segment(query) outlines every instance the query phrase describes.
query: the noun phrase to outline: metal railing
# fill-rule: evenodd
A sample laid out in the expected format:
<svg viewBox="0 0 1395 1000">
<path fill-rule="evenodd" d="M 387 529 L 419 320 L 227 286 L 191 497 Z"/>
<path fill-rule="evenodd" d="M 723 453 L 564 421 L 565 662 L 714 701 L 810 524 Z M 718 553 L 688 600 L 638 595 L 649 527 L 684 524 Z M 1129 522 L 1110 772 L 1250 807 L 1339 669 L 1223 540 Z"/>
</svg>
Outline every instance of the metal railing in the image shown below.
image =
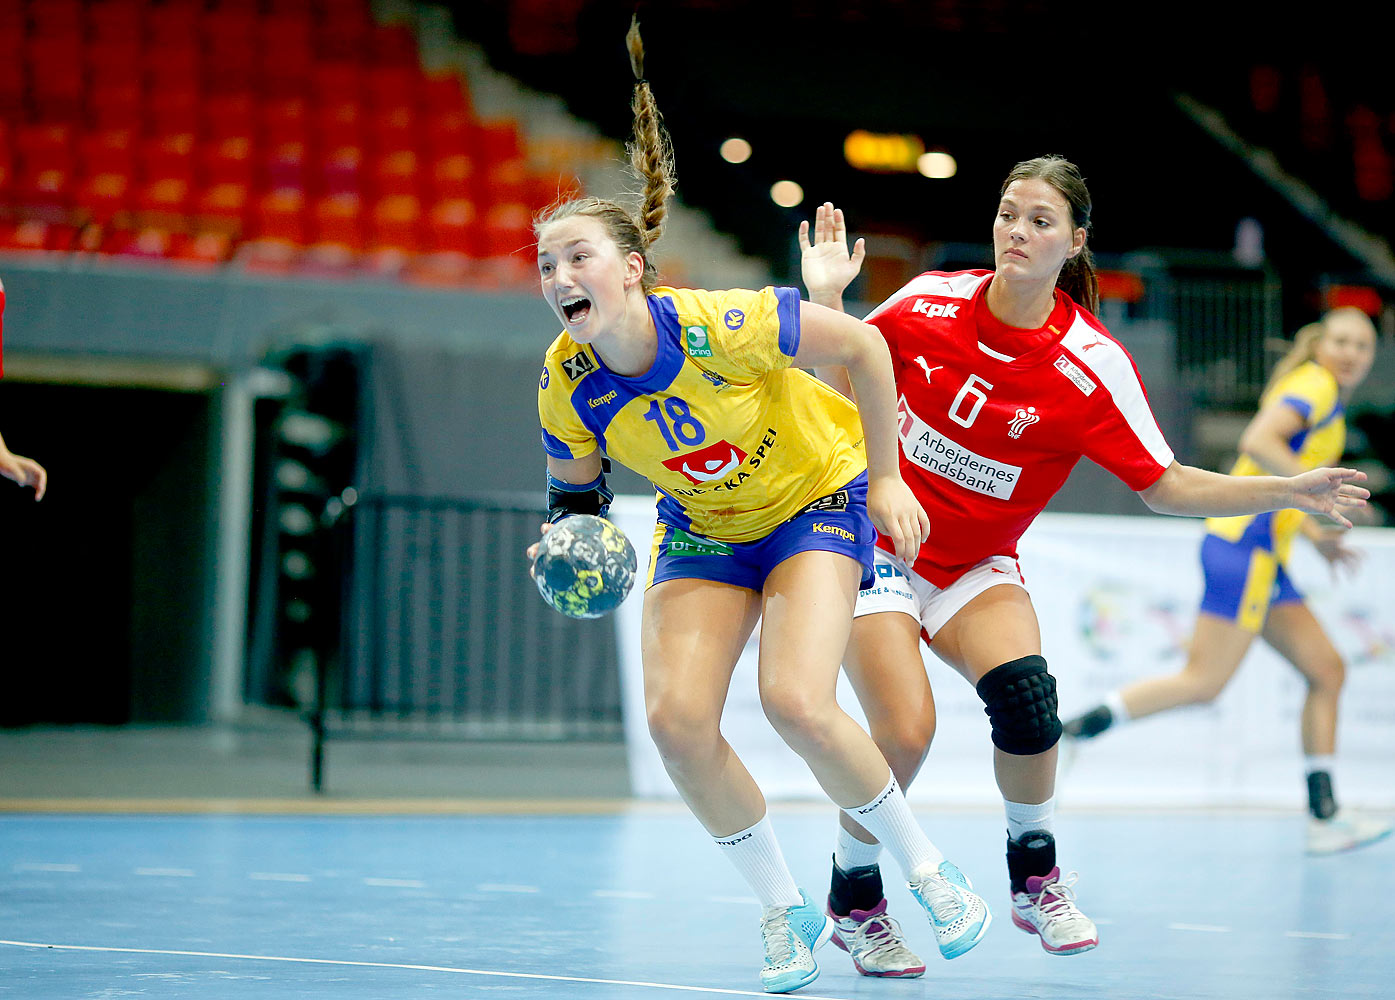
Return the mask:
<svg viewBox="0 0 1395 1000">
<path fill-rule="evenodd" d="M 505 497 L 467 499 L 384 496 L 361 498 L 339 525 L 346 558 L 339 650 L 321 672 L 311 723 L 315 736 L 312 782 L 317 791 L 323 784 L 323 741 L 338 736 L 477 740 L 617 740 L 622 738 L 618 657 L 613 620 L 569 620 L 543 603 L 529 574 L 524 551 L 536 537 L 544 514 L 537 504 Z"/>
</svg>

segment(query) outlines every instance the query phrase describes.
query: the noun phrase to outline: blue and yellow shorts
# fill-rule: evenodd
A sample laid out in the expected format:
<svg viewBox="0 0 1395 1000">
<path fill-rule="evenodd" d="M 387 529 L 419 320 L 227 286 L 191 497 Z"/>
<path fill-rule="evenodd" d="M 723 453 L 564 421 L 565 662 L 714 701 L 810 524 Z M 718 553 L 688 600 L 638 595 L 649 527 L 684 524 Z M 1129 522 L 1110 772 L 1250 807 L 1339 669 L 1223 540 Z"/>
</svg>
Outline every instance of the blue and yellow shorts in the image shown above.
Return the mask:
<svg viewBox="0 0 1395 1000">
<path fill-rule="evenodd" d="M 1304 600 L 1302 595 L 1272 551 L 1258 540 L 1246 538 L 1233 542 L 1208 533 L 1201 546 L 1201 559 L 1205 584 L 1200 610 L 1233 622 L 1249 632 L 1259 634 L 1271 605 Z"/>
<path fill-rule="evenodd" d="M 698 535 L 667 520 L 661 503 L 651 552 L 650 572 L 646 587 L 673 579 L 703 579 L 761 591 L 769 573 L 784 560 L 802 551 L 834 551 L 849 556 L 863 566 L 861 586 L 866 587 L 875 577 L 873 566 L 876 531 L 866 510 L 868 482 L 865 472 L 837 492 L 813 502 L 760 540 L 745 543 L 725 542 Z"/>
</svg>

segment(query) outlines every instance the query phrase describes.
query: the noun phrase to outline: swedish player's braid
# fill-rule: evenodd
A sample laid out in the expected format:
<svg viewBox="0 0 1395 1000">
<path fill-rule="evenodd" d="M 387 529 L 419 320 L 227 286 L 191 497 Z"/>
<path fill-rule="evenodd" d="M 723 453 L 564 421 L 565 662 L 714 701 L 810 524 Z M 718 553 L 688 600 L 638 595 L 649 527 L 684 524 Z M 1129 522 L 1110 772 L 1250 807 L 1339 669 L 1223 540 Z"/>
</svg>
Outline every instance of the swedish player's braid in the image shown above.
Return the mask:
<svg viewBox="0 0 1395 1000">
<path fill-rule="evenodd" d="M 643 70 L 644 50 L 637 19 L 633 17 L 626 39 L 632 71 L 636 79 L 632 103 L 634 116 L 633 141 L 626 146 L 633 171 L 643 184 L 642 201 L 639 220 L 641 233 L 647 248 L 661 236 L 667 212 L 667 201 L 673 193 L 676 179 L 672 146 Z M 657 281 L 657 273 L 646 255 L 646 288 L 651 274 Z"/>
<path fill-rule="evenodd" d="M 629 208 L 613 200 L 594 197 L 584 197 L 561 202 L 543 210 L 534 221 L 535 234 L 548 224 L 578 215 L 598 218 L 623 255 L 639 253 L 645 262 L 641 283 L 646 295 L 659 284 L 658 270 L 650 256 L 650 249 L 660 236 L 667 213 L 666 202 L 673 193 L 676 181 L 672 147 L 647 81 L 643 77 L 643 46 L 636 21 L 632 21 L 626 40 L 632 68 L 637 79 L 632 104 L 634 115 L 634 138 L 627 146 L 632 170 L 643 187 L 638 218 Z"/>
<path fill-rule="evenodd" d="M 1061 156 L 1049 155 L 1020 162 L 1014 166 L 1003 183 L 1000 195 L 1012 183 L 1019 180 L 1040 179 L 1051 185 L 1065 198 L 1072 214 L 1073 228 L 1085 228 L 1087 243 L 1075 257 L 1066 261 L 1057 279 L 1057 285 L 1077 303 L 1094 314 L 1099 310 L 1099 288 L 1095 265 L 1088 243 L 1091 225 L 1092 200 L 1082 175 L 1075 164 Z"/>
</svg>

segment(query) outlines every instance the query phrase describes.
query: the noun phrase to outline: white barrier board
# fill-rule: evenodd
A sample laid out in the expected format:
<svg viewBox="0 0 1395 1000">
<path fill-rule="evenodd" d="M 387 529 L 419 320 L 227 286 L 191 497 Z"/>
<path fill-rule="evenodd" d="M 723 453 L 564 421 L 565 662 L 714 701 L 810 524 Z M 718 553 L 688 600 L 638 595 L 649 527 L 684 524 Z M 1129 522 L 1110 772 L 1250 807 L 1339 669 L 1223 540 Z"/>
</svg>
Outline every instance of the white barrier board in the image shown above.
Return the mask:
<svg viewBox="0 0 1395 1000">
<path fill-rule="evenodd" d="M 1019 559 L 1041 623 L 1044 655 L 1056 675 L 1063 719 L 1096 704 L 1107 691 L 1142 677 L 1180 668 L 1201 591 L 1200 520 L 1157 516 L 1127 517 L 1043 514 L 1022 539 Z M 1142 719 L 1086 744 L 1057 791 L 1062 806 L 1300 806 L 1306 801 L 1298 723 L 1305 685 L 1298 673 L 1261 641 L 1256 641 L 1231 683 L 1215 703 Z M 1291 574 L 1347 662 L 1334 778 L 1339 802 L 1370 808 L 1395 807 L 1395 529 L 1357 528 L 1349 542 L 1365 555 L 1358 573 L 1334 581 L 1326 563 L 1302 539 L 1295 544 Z M 937 705 L 938 729 L 930 754 L 908 797 L 913 801 L 976 805 L 1000 802 L 992 772 L 988 722 L 974 688 L 921 644 Z M 754 634 L 737 664 L 721 728 L 770 799 L 820 799 L 824 796 L 803 761 L 782 743 L 762 714 L 757 694 Z M 626 737 L 633 792 L 639 797 L 672 798 L 677 796 L 646 730 L 640 658 L 641 583 L 615 616 L 620 652 Z M 643 581 L 654 527 L 654 505 L 649 497 L 620 497 L 612 508 L 612 518 L 635 543 Z M 845 678 L 839 677 L 839 703 L 865 727 L 865 719 Z"/>
</svg>

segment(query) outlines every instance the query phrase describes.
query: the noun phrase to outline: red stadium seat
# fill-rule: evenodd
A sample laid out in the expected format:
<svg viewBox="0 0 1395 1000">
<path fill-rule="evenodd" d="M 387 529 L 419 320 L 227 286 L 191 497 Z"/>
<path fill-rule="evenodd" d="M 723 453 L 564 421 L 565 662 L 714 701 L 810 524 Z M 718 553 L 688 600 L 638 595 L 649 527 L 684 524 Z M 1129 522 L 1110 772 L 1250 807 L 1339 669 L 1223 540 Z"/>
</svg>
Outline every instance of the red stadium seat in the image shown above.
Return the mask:
<svg viewBox="0 0 1395 1000">
<path fill-rule="evenodd" d="M 477 133 L 477 139 L 479 146 L 479 154 L 484 162 L 489 165 L 517 159 L 522 155 L 520 138 L 517 125 L 513 120 L 497 119 L 480 123 Z"/>
<path fill-rule="evenodd" d="M 75 242 L 77 230 L 70 224 L 49 222 L 35 217 L 13 220 L 0 220 L 0 251 L 65 251 L 71 249 Z"/>
<path fill-rule="evenodd" d="M 164 134 L 184 132 L 193 133 L 199 130 L 203 117 L 201 111 L 199 93 L 195 90 L 170 86 L 153 91 L 147 97 L 148 127 L 154 134 Z"/>
<path fill-rule="evenodd" d="M 188 131 L 149 137 L 143 140 L 138 150 L 138 158 L 143 176 L 153 178 L 180 176 L 192 181 L 195 163 L 194 154 L 196 139 L 193 131 Z"/>
<path fill-rule="evenodd" d="M 308 145 L 302 141 L 289 141 L 279 143 L 267 149 L 262 159 L 261 167 L 265 186 L 273 189 L 280 188 L 305 188 L 308 178 Z"/>
<path fill-rule="evenodd" d="M 425 146 L 437 157 L 452 154 L 463 154 L 475 158 L 479 157 L 478 126 L 468 114 L 463 112 L 437 112 L 429 115 L 422 121 L 422 130 Z"/>
<path fill-rule="evenodd" d="M 492 163 L 487 168 L 481 187 L 481 196 L 483 200 L 498 203 L 517 202 L 527 204 L 536 193 L 532 185 L 532 177 L 525 163 L 520 157 L 512 160 Z"/>
<path fill-rule="evenodd" d="M 152 178 L 137 191 L 135 207 L 138 219 L 143 226 L 180 230 L 186 227 L 193 194 L 192 183 L 187 176 L 174 175 Z"/>
<path fill-rule="evenodd" d="M 131 128 L 97 128 L 78 137 L 78 160 L 81 166 L 82 176 L 88 177 L 101 173 L 135 174 L 135 130 Z"/>
<path fill-rule="evenodd" d="M 139 83 L 132 82 L 121 84 L 113 84 L 93 90 L 87 97 L 92 127 L 103 129 L 110 128 L 127 129 L 138 131 L 144 128 L 144 111 L 143 90 Z"/>
<path fill-rule="evenodd" d="M 199 192 L 192 210 L 195 227 L 202 231 L 224 232 L 234 237 L 241 235 L 245 228 L 250 202 L 250 189 L 248 185 L 231 182 L 221 182 L 210 185 Z"/>
<path fill-rule="evenodd" d="M 205 185 L 214 185 L 228 183 L 250 186 L 254 181 L 253 155 L 254 143 L 251 134 L 229 135 L 219 139 L 205 140 L 198 148 L 199 176 Z"/>
<path fill-rule="evenodd" d="M 417 46 L 415 37 L 410 27 L 402 24 L 378 25 L 371 26 L 369 42 L 371 62 L 378 66 L 413 67 L 417 66 Z"/>
<path fill-rule="evenodd" d="M 75 205 L 84 211 L 90 221 L 105 226 L 115 218 L 131 209 L 132 178 L 129 172 L 103 172 L 91 174 L 79 187 L 75 197 Z"/>
<path fill-rule="evenodd" d="M 469 114 L 470 106 L 467 91 L 462 77 L 454 72 L 442 72 L 425 75 L 421 85 L 423 106 L 428 115 L 455 114 Z"/>
<path fill-rule="evenodd" d="M 261 110 L 261 139 L 269 145 L 298 142 L 303 144 L 308 138 L 308 102 L 302 98 L 277 98 L 264 103 Z"/>
<path fill-rule="evenodd" d="M 459 254 L 473 258 L 479 256 L 482 245 L 479 214 L 473 202 L 460 198 L 439 201 L 433 206 L 427 216 L 428 249 L 433 252 Z"/>
<path fill-rule="evenodd" d="M 420 132 L 418 126 L 418 117 L 415 109 L 405 104 L 380 108 L 368 117 L 369 143 L 381 153 L 403 150 L 414 150 L 420 147 Z"/>
<path fill-rule="evenodd" d="M 473 161 L 471 157 L 462 153 L 440 156 L 431 163 L 431 185 L 434 196 L 437 200 L 454 199 L 474 200 L 476 195 L 476 181 Z"/>
<path fill-rule="evenodd" d="M 359 145 L 343 145 L 333 149 L 322 159 L 322 182 L 324 191 L 330 195 L 360 195 L 363 188 L 364 162 L 364 150 Z"/>
<path fill-rule="evenodd" d="M 298 246 L 304 245 L 306 237 L 306 202 L 304 192 L 298 189 L 279 189 L 270 191 L 261 198 L 256 207 L 256 227 L 255 236 L 260 239 L 280 241 Z"/>
<path fill-rule="evenodd" d="M 314 131 L 316 139 L 322 148 L 331 149 L 344 146 L 362 146 L 364 139 L 364 126 L 361 105 L 354 99 L 341 99 L 322 104 L 316 109 L 314 117 Z"/>
<path fill-rule="evenodd" d="M 420 70 L 413 64 L 375 66 L 369 69 L 367 76 L 367 96 L 371 105 L 377 108 L 390 108 L 401 106 L 416 108 L 421 102 L 421 90 L 422 80 Z"/>
<path fill-rule="evenodd" d="M 338 194 L 324 197 L 318 200 L 313 208 L 314 224 L 314 244 L 321 246 L 334 246 L 355 254 L 365 249 L 365 239 L 362 200 L 355 194 Z"/>
<path fill-rule="evenodd" d="M 87 7 L 87 19 L 89 34 L 94 40 L 127 44 L 141 42 L 145 29 L 146 5 L 138 0 L 97 0 Z"/>
<path fill-rule="evenodd" d="M 530 252 L 536 243 L 532 228 L 532 214 L 527 205 L 520 202 L 507 202 L 492 205 L 486 212 L 482 229 L 482 251 L 486 256 L 501 257 Z"/>
<path fill-rule="evenodd" d="M 373 167 L 373 180 L 375 191 L 380 198 L 395 196 L 409 196 L 416 197 L 420 196 L 421 182 L 418 157 L 414 151 L 401 149 L 378 158 Z"/>
<path fill-rule="evenodd" d="M 422 213 L 419 199 L 408 195 L 396 195 L 380 199 L 374 206 L 371 221 L 370 246 L 376 250 L 392 250 L 415 254 L 423 248 L 422 231 Z"/>
<path fill-rule="evenodd" d="M 358 62 L 345 60 L 319 61 L 311 69 L 311 94 L 318 103 L 325 105 L 344 100 L 356 104 L 363 102 L 364 70 Z"/>
<path fill-rule="evenodd" d="M 251 136 L 257 131 L 258 119 L 258 108 L 256 100 L 250 91 L 227 91 L 208 95 L 203 102 L 203 123 L 202 135 L 207 139 Z"/>
</svg>

